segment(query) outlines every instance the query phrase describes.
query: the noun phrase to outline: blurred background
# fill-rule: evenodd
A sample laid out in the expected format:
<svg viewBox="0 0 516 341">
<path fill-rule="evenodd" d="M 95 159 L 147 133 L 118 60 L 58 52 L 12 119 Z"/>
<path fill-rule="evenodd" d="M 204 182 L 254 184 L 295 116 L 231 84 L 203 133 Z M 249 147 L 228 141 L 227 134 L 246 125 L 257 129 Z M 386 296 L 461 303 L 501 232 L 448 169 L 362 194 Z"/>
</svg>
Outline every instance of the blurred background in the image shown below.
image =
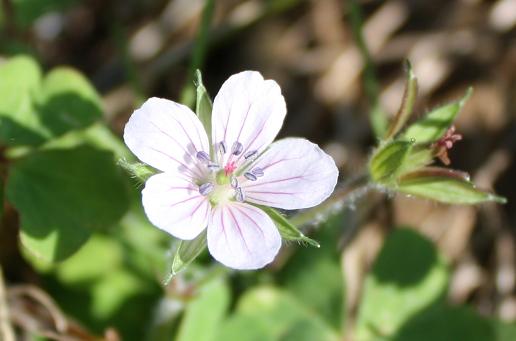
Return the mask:
<svg viewBox="0 0 516 341">
<path fill-rule="evenodd" d="M 82 72 L 101 97 L 103 120 L 114 134 L 120 136 L 130 113 L 148 97 L 158 96 L 190 104 L 194 103 L 193 70 L 200 68 L 209 93 L 214 97 L 225 78 L 241 70 L 257 70 L 280 83 L 289 111 L 280 136 L 302 136 L 320 144 L 336 160 L 343 181 L 363 172 L 376 141 L 369 112 L 377 112 L 381 119 L 395 115 L 403 94 L 404 79 L 403 60 L 409 59 L 420 84 L 415 119 L 437 105 L 462 97 L 469 85 L 475 89 L 455 124 L 463 139 L 450 151 L 451 167 L 469 172 L 478 187 L 495 191 L 509 200 L 507 205 L 449 206 L 403 196 L 369 192 L 330 217 L 310 221 L 301 228 L 322 244 L 320 250 L 293 243 L 285 246 L 275 262 L 263 271 L 234 273 L 215 264 L 205 255 L 164 287 L 162 282 L 174 241 L 148 224 L 139 207 L 139 185 L 130 184 L 133 193 L 131 207 L 119 222 L 94 234 L 76 254 L 56 265 L 41 264 L 20 247 L 17 239 L 18 213 L 6 202 L 0 233 L 0 258 L 4 272 L 4 298 L 12 317 L 12 326 L 20 340 L 295 340 L 516 340 L 516 250 L 516 160 L 516 0 L 447 0 L 424 1 L 328 0 L 122 0 L 1 0 L 0 59 L 22 54 L 34 56 L 44 72 L 65 64 Z"/>
</svg>

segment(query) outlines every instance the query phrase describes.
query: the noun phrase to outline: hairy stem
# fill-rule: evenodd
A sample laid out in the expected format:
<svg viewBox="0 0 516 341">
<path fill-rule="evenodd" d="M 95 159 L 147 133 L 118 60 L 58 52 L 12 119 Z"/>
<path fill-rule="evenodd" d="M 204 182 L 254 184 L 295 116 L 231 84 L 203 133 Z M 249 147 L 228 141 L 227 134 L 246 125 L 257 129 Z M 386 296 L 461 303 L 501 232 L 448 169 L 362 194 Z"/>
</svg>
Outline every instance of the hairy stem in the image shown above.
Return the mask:
<svg viewBox="0 0 516 341">
<path fill-rule="evenodd" d="M 368 192 L 370 188 L 370 186 L 368 182 L 369 178 L 367 174 L 363 174 L 351 179 L 342 185 L 338 186 L 331 196 L 321 204 L 315 207 L 305 210 L 294 216 L 290 220 L 295 226 L 302 226 L 311 223 L 322 221 L 329 216 L 338 212 L 347 206 L 354 206 L 354 202 Z"/>
</svg>

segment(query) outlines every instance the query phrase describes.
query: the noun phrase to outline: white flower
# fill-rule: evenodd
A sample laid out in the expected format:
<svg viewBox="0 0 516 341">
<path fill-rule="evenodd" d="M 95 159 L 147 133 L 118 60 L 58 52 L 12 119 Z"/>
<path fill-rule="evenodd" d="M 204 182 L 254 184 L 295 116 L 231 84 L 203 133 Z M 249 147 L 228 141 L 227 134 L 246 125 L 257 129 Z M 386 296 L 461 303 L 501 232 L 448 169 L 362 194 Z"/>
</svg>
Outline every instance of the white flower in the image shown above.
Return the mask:
<svg viewBox="0 0 516 341">
<path fill-rule="evenodd" d="M 226 266 L 237 269 L 258 269 L 273 261 L 281 245 L 281 237 L 271 218 L 253 204 L 264 205 L 285 209 L 300 209 L 314 206 L 322 202 L 332 193 L 337 181 L 338 171 L 332 158 L 321 150 L 317 145 L 300 138 L 288 138 L 272 143 L 281 128 L 286 112 L 286 105 L 278 84 L 271 80 L 264 80 L 259 72 L 246 71 L 232 76 L 225 82 L 214 100 L 212 116 L 212 146 L 199 119 L 188 107 L 165 99 L 151 98 L 132 114 L 125 128 L 124 141 L 138 159 L 163 172 L 149 178 L 142 193 L 143 206 L 150 221 L 159 228 L 180 239 L 191 240 L 207 228 L 207 244 L 211 255 Z"/>
</svg>

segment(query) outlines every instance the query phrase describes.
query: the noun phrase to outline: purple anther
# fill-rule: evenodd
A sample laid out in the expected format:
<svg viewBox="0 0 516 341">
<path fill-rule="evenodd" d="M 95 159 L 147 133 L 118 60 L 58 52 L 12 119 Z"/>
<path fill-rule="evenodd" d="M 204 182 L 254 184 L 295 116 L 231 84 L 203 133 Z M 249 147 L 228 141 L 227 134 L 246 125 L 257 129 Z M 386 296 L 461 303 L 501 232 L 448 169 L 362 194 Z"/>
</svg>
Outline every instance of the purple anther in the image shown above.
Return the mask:
<svg viewBox="0 0 516 341">
<path fill-rule="evenodd" d="M 237 187 L 238 189 L 239 185 L 238 181 L 236 177 L 232 176 L 230 180 L 231 187 L 236 189 Z"/>
<path fill-rule="evenodd" d="M 241 188 L 239 187 L 235 189 L 235 199 L 240 202 L 244 202 L 245 200 L 245 196 Z"/>
<path fill-rule="evenodd" d="M 244 177 L 248 179 L 248 180 L 255 181 L 257 180 L 257 176 L 250 172 L 245 172 L 244 175 Z"/>
<path fill-rule="evenodd" d="M 204 162 L 204 163 L 208 163 L 210 162 L 210 158 L 209 154 L 203 151 L 200 151 L 196 153 L 196 156 L 198 160 Z"/>
<path fill-rule="evenodd" d="M 252 168 L 251 173 L 257 177 L 262 177 L 264 174 L 264 172 L 262 168 L 258 167 L 257 167 L 253 169 Z"/>
<path fill-rule="evenodd" d="M 199 186 L 199 193 L 204 196 L 208 195 L 212 190 L 213 190 L 214 186 L 213 184 L 208 182 L 209 183 L 205 183 Z"/>
<path fill-rule="evenodd" d="M 227 147 L 225 142 L 224 141 L 220 141 L 218 145 L 218 149 L 221 154 L 225 154 L 227 150 Z"/>
<path fill-rule="evenodd" d="M 237 156 L 242 153 L 243 150 L 243 146 L 240 142 L 236 141 L 233 144 L 232 149 L 231 151 L 233 155 Z"/>
<path fill-rule="evenodd" d="M 244 154 L 244 157 L 246 160 L 253 157 L 257 155 L 257 151 L 255 150 L 251 151 L 249 151 Z"/>
<path fill-rule="evenodd" d="M 218 164 L 211 162 L 206 166 L 212 171 L 217 171 L 221 168 L 220 167 Z"/>
</svg>

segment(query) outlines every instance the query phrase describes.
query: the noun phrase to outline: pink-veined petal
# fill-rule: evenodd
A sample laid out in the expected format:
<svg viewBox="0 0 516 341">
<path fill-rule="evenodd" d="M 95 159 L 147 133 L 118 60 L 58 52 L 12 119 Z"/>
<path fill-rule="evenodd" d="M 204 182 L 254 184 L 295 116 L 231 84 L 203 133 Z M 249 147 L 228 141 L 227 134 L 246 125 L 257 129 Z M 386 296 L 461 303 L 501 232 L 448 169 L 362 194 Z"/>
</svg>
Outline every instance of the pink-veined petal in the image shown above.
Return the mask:
<svg viewBox="0 0 516 341">
<path fill-rule="evenodd" d="M 187 177 L 177 173 L 163 173 L 152 176 L 148 179 L 142 192 L 142 201 L 145 212 L 152 224 L 174 236 L 180 239 L 186 240 L 190 240 L 196 237 L 207 226 L 211 212 L 211 206 L 207 198 L 199 193 L 198 186 L 190 181 Z"/>
<path fill-rule="evenodd" d="M 214 258 L 221 263 L 231 268 L 244 270 L 262 268 L 273 260 L 281 246 L 281 237 L 276 227 L 271 219 L 264 212 L 257 208 L 248 204 L 235 202 L 230 204 L 218 206 L 214 208 L 211 221 L 208 227 L 207 236 L 207 240 L 209 251 Z"/>
<path fill-rule="evenodd" d="M 231 157 L 231 160 L 242 160 L 245 153 L 256 150 L 261 151 L 273 141 L 281 128 L 286 112 L 286 105 L 279 86 L 274 80 L 264 80 L 260 72 L 250 71 L 244 71 L 230 77 L 222 86 L 214 101 L 212 119 L 212 135 L 214 144 L 223 140 L 230 151 L 236 140 L 243 145 L 242 153 L 236 157 L 227 152 L 224 163 Z"/>
<path fill-rule="evenodd" d="M 196 158 L 197 151 L 204 151 L 209 152 L 209 143 L 205 130 L 196 115 L 186 106 L 162 98 L 151 98 L 133 113 L 125 127 L 124 134 L 125 143 L 134 154 L 142 161 L 162 171 L 180 172 L 199 179 L 206 171 Z"/>
<path fill-rule="evenodd" d="M 316 145 L 304 139 L 298 138 L 288 138 L 272 143 L 270 147 L 257 161 L 253 166 L 261 168 L 264 174 L 255 181 L 246 181 L 240 184 L 248 202 L 286 209 L 300 209 L 314 206 L 325 200 L 333 191 L 337 182 L 338 170 L 333 159 Z"/>
</svg>

